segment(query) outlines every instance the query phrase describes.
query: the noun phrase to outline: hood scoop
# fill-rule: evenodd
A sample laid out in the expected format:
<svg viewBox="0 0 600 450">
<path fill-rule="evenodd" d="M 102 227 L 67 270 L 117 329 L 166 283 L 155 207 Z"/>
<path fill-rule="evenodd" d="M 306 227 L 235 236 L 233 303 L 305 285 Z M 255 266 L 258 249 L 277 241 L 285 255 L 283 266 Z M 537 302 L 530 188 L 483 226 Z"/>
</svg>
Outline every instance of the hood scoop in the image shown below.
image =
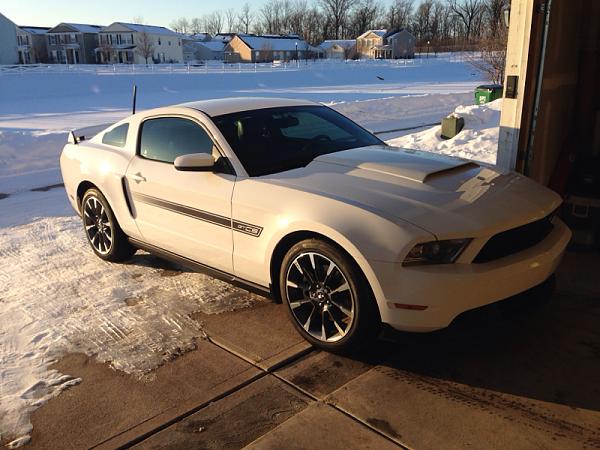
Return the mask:
<svg viewBox="0 0 600 450">
<path fill-rule="evenodd" d="M 349 168 L 365 170 L 398 177 L 420 183 L 424 183 L 435 177 L 479 167 L 476 163 L 427 152 L 412 150 L 391 148 L 383 147 L 370 147 L 354 149 L 319 156 L 315 161 L 332 164 L 341 165 Z"/>
</svg>

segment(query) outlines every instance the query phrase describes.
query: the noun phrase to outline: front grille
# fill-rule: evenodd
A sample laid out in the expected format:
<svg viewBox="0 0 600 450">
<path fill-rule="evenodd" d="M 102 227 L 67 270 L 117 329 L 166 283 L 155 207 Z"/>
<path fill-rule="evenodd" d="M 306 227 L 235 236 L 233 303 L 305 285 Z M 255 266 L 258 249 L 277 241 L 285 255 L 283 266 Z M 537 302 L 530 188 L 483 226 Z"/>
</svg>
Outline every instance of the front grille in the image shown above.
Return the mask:
<svg viewBox="0 0 600 450">
<path fill-rule="evenodd" d="M 552 231 L 553 227 L 552 221 L 553 213 L 540 220 L 512 229 L 499 233 L 490 238 L 473 261 L 475 263 L 484 263 L 517 253 L 526 249 L 532 247 L 540 242 Z"/>
</svg>

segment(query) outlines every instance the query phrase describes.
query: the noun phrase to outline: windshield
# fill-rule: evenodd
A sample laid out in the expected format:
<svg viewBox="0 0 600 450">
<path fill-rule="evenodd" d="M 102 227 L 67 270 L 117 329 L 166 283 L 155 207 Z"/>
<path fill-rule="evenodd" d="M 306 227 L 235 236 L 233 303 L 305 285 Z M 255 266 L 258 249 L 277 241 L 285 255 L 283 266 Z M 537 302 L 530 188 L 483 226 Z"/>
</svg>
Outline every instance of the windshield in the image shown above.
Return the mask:
<svg viewBox="0 0 600 450">
<path fill-rule="evenodd" d="M 310 106 L 283 107 L 246 111 L 219 116 L 212 118 L 250 176 L 258 176 L 280 172 L 305 166 L 318 156 L 353 148 L 384 144 L 379 139 L 344 116 L 327 107 L 314 105 Z"/>
</svg>

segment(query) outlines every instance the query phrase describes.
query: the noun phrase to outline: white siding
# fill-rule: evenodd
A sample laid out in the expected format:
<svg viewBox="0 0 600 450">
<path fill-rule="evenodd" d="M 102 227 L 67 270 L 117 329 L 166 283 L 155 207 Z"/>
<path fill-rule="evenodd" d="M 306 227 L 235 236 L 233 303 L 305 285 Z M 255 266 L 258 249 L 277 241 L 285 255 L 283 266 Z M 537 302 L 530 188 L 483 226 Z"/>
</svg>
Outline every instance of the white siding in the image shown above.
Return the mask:
<svg viewBox="0 0 600 450">
<path fill-rule="evenodd" d="M 14 23 L 0 13 L 0 64 L 16 64 L 18 61 L 16 27 Z"/>
</svg>

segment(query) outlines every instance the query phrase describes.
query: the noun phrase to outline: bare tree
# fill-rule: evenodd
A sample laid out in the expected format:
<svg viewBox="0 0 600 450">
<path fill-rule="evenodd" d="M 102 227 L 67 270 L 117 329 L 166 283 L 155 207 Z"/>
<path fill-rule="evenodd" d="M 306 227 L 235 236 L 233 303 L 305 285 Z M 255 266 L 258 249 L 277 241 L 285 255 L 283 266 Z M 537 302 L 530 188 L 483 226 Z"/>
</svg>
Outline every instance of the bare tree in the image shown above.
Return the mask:
<svg viewBox="0 0 600 450">
<path fill-rule="evenodd" d="M 487 77 L 488 80 L 497 84 L 502 84 L 504 79 L 506 60 L 507 38 L 507 33 L 506 28 L 499 28 L 496 36 L 485 39 L 479 44 L 480 48 L 480 52 L 471 55 L 468 60 L 469 63 Z"/>
<path fill-rule="evenodd" d="M 312 6 L 306 13 L 304 17 L 304 32 L 303 36 L 306 41 L 314 45 L 320 44 L 325 38 L 324 29 L 324 21 L 323 16 L 320 11 L 316 8 Z"/>
<path fill-rule="evenodd" d="M 225 15 L 226 27 L 228 33 L 230 33 L 234 32 L 234 30 L 236 23 L 236 11 L 234 8 L 230 8 L 225 11 Z"/>
<path fill-rule="evenodd" d="M 108 39 L 108 35 L 103 35 L 105 36 L 99 35 L 101 36 L 99 44 L 100 54 L 102 55 L 102 59 L 104 63 L 109 63 L 110 61 L 110 57 L 113 51 L 113 48 Z"/>
<path fill-rule="evenodd" d="M 224 20 L 223 13 L 220 11 L 215 11 L 206 17 L 206 31 L 213 36 L 222 32 L 223 28 Z"/>
<path fill-rule="evenodd" d="M 204 27 L 203 20 L 197 17 L 195 18 L 190 19 L 189 24 L 189 33 L 196 34 L 204 32 Z"/>
<path fill-rule="evenodd" d="M 155 48 L 154 43 L 151 36 L 147 32 L 143 31 L 138 34 L 138 40 L 136 46 L 136 51 L 141 57 L 145 58 L 146 65 L 148 63 L 148 59 L 153 57 Z"/>
<path fill-rule="evenodd" d="M 178 19 L 177 19 L 172 22 L 171 21 L 170 27 L 175 31 L 179 33 L 185 33 L 183 34 L 190 32 L 190 23 L 187 18 L 183 17 L 182 17 Z"/>
<path fill-rule="evenodd" d="M 381 21 L 381 13 L 383 10 L 382 4 L 375 0 L 359 0 L 355 8 L 352 12 L 352 18 L 350 22 L 350 31 L 352 36 L 358 36 L 370 29 L 372 29 L 379 25 Z"/>
<path fill-rule="evenodd" d="M 414 8 L 414 4 L 413 0 L 395 0 L 390 6 L 388 10 L 387 19 L 387 25 L 391 28 L 405 28 L 409 26 L 412 14 Z"/>
<path fill-rule="evenodd" d="M 244 33 L 248 34 L 250 29 L 251 24 L 253 19 L 253 14 L 250 5 L 246 2 L 242 7 L 241 11 L 238 15 L 239 27 Z"/>
<path fill-rule="evenodd" d="M 356 0 L 318 0 L 318 2 L 324 11 L 330 18 L 333 33 L 332 37 L 335 39 L 339 39 L 344 36 L 344 32 L 347 22 L 349 12 L 352 7 L 356 4 Z"/>
<path fill-rule="evenodd" d="M 414 15 L 412 29 L 418 40 L 431 40 L 433 36 L 431 24 L 433 19 L 433 14 L 434 0 L 424 0 L 418 7 Z"/>
<path fill-rule="evenodd" d="M 486 0 L 484 5 L 488 27 L 488 35 L 493 38 L 500 36 L 504 32 L 503 13 L 509 2 L 509 0 Z"/>
<path fill-rule="evenodd" d="M 474 27 L 480 19 L 482 15 L 483 5 L 482 0 L 449 0 L 449 6 L 453 14 L 457 17 L 464 27 L 464 35 L 465 41 L 470 42 L 472 37 Z"/>
</svg>

